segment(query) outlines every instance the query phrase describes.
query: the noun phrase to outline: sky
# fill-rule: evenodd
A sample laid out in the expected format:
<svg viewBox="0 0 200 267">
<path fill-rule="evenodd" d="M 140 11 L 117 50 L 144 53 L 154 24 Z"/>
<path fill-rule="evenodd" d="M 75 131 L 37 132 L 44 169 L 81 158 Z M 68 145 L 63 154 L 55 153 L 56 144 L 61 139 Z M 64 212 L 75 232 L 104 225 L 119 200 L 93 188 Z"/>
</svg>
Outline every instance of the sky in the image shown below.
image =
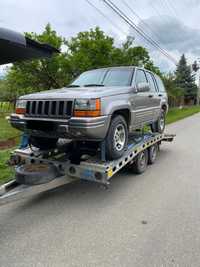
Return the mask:
<svg viewBox="0 0 200 267">
<path fill-rule="evenodd" d="M 155 48 L 150 45 L 111 10 L 104 4 L 102 0 L 88 0 L 109 18 L 109 21 L 95 9 L 89 5 L 86 0 L 76 0 L 72 1 L 66 0 L 0 0 L 0 26 L 21 32 L 42 32 L 48 21 L 56 31 L 61 35 L 67 38 L 74 36 L 80 31 L 84 31 L 94 27 L 98 26 L 108 34 L 114 37 L 116 45 L 120 45 L 125 40 L 127 35 L 129 35 L 135 38 L 135 44 L 145 46 L 148 50 L 155 64 L 160 67 L 163 72 L 173 71 L 176 67 L 173 62 L 163 55 Z M 191 63 L 200 57 L 200 23 L 199 25 L 200 0 L 112 0 L 136 24 L 144 31 L 174 58 L 178 61 L 181 55 L 185 53 L 189 63 Z M 125 1 L 132 8 L 133 12 L 122 2 Z"/>
</svg>

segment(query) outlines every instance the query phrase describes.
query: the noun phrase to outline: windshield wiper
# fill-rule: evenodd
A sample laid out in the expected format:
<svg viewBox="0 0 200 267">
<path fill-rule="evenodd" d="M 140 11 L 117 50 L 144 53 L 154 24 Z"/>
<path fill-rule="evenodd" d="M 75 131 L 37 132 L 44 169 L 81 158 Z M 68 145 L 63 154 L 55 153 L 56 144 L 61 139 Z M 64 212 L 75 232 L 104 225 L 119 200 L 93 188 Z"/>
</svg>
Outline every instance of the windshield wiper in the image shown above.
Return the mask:
<svg viewBox="0 0 200 267">
<path fill-rule="evenodd" d="M 104 85 L 102 84 L 88 84 L 84 85 L 84 87 L 104 87 Z"/>
<path fill-rule="evenodd" d="M 74 85 L 72 84 L 66 87 L 71 88 L 81 87 L 79 85 L 75 85 L 74 83 Z"/>
</svg>

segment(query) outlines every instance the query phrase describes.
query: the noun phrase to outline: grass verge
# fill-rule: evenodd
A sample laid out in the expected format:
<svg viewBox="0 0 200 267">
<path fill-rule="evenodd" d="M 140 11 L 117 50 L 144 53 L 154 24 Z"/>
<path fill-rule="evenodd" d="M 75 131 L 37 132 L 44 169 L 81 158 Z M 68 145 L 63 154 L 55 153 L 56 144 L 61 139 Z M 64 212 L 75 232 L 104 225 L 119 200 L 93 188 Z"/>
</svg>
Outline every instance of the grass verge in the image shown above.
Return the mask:
<svg viewBox="0 0 200 267">
<path fill-rule="evenodd" d="M 199 112 L 200 112 L 200 106 L 192 106 L 190 107 L 186 107 L 179 109 L 181 108 L 171 108 L 168 113 L 167 116 L 166 120 L 167 124 L 169 124 L 185 118 L 193 115 Z"/>
<path fill-rule="evenodd" d="M 19 131 L 18 130 L 13 128 L 10 124 L 5 117 L 6 117 L 6 114 L 4 114 L 0 116 L 0 141 L 6 140 L 8 139 L 16 136 L 19 135 Z"/>
<path fill-rule="evenodd" d="M 200 112 L 200 106 L 194 106 L 190 107 L 180 109 L 178 108 L 173 108 L 169 110 L 167 117 L 167 124 L 169 124 L 177 121 L 190 116 L 196 113 Z M 2 184 L 8 181 L 13 177 L 14 173 L 13 169 L 9 167 L 8 167 L 6 163 L 10 156 L 10 154 L 13 149 L 8 149 L 4 150 L 0 150 L 0 184 Z M 5 115 L 4 117 L 0 117 L 0 140 L 3 140 L 16 136 L 19 132 L 11 127 L 7 121 L 5 119 Z"/>
<path fill-rule="evenodd" d="M 14 171 L 13 168 L 9 167 L 7 164 L 7 160 L 9 159 L 11 151 L 13 150 L 11 149 L 7 149 L 9 150 L 3 150 L 1 151 L 0 149 L 0 184 L 6 183 L 7 182 L 11 179 L 12 179 L 14 175 Z"/>
</svg>

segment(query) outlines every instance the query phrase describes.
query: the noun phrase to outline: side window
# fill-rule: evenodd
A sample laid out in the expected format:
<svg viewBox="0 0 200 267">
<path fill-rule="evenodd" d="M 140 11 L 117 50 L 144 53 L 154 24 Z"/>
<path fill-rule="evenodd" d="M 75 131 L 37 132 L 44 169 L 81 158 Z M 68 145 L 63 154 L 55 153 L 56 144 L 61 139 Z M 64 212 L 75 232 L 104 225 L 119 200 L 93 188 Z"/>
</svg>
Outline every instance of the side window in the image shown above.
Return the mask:
<svg viewBox="0 0 200 267">
<path fill-rule="evenodd" d="M 156 88 L 154 80 L 152 74 L 148 72 L 146 72 L 147 78 L 150 86 L 150 90 L 153 92 L 156 92 Z"/>
<path fill-rule="evenodd" d="M 166 92 L 164 85 L 161 79 L 160 80 L 160 76 L 159 78 L 156 74 L 155 77 L 157 84 L 159 92 Z"/>
<path fill-rule="evenodd" d="M 142 70 L 137 70 L 136 75 L 136 80 L 135 81 L 136 85 L 139 83 L 143 82 L 147 82 L 147 79 L 144 71 Z"/>
</svg>

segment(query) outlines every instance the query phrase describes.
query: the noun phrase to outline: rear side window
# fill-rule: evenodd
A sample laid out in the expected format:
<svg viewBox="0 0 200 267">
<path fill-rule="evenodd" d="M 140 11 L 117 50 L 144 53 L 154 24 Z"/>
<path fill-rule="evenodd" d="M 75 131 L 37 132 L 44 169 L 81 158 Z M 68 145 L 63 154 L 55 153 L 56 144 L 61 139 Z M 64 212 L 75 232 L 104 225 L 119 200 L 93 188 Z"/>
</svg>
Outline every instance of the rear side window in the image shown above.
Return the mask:
<svg viewBox="0 0 200 267">
<path fill-rule="evenodd" d="M 157 84 L 159 92 L 166 92 L 164 85 L 161 79 L 160 80 L 160 76 L 159 78 L 156 74 L 155 77 Z"/>
<path fill-rule="evenodd" d="M 156 92 L 156 88 L 155 83 L 153 77 L 153 75 L 151 73 L 147 72 L 146 71 L 147 78 L 150 86 L 150 90 L 153 92 Z"/>
<path fill-rule="evenodd" d="M 135 79 L 136 82 L 136 86 L 138 83 L 147 82 L 147 79 L 144 71 L 142 70 L 137 70 L 136 77 L 136 81 Z"/>
<path fill-rule="evenodd" d="M 129 86 L 132 77 L 133 71 L 132 69 L 113 69 L 109 70 L 104 79 L 103 84 L 103 85 L 108 86 Z"/>
</svg>

